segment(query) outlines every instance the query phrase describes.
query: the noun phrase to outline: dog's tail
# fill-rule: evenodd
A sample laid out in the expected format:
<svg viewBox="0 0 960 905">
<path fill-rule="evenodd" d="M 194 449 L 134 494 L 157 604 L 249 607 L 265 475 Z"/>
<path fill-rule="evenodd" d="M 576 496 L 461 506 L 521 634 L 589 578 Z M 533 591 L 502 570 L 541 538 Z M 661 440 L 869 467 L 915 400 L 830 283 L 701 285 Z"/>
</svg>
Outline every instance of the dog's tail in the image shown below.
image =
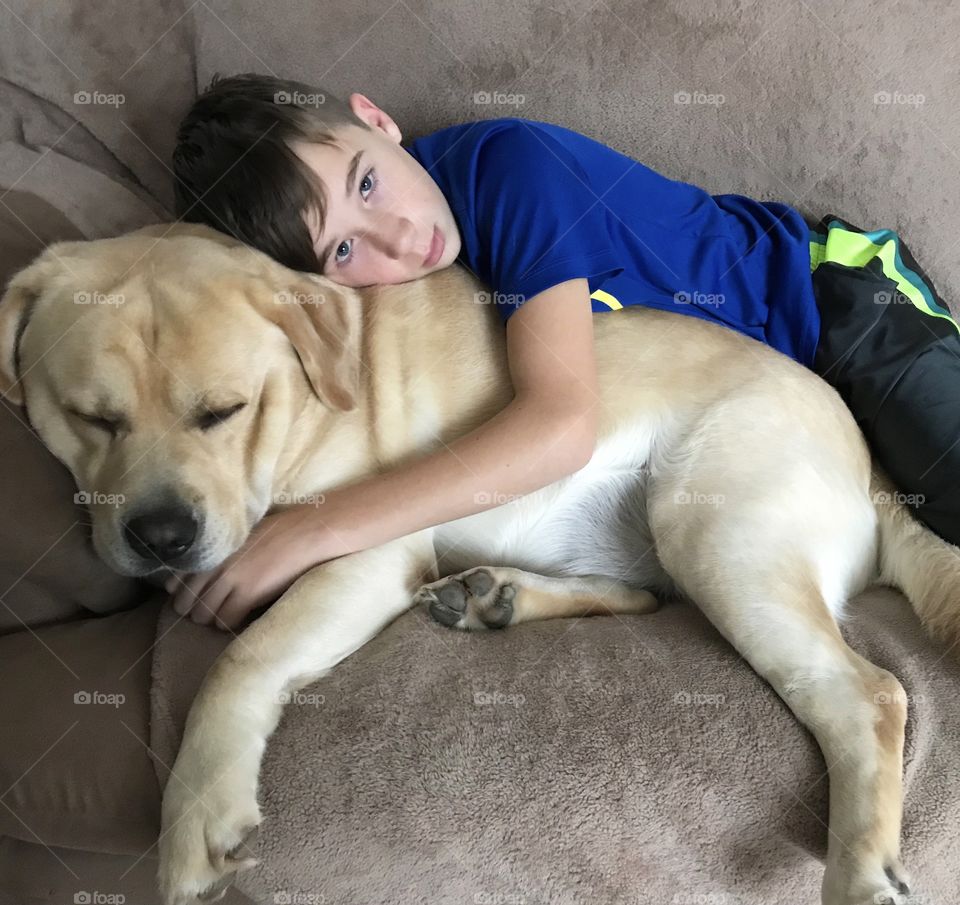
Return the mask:
<svg viewBox="0 0 960 905">
<path fill-rule="evenodd" d="M 957 644 L 955 652 L 960 657 L 960 548 L 945 541 L 913 516 L 909 508 L 886 474 L 873 462 L 870 490 L 879 521 L 879 576 L 881 582 L 897 587 L 905 594 L 926 629 L 934 638 L 951 646 Z"/>
</svg>

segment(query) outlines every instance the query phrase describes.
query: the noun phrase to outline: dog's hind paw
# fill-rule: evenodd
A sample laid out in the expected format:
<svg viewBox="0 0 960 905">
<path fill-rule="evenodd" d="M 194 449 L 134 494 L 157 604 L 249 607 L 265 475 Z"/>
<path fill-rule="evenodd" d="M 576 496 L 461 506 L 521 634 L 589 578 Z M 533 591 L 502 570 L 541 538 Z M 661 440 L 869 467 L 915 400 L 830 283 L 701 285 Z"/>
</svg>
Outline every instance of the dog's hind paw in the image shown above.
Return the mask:
<svg viewBox="0 0 960 905">
<path fill-rule="evenodd" d="M 517 592 L 517 586 L 509 580 L 501 579 L 493 568 L 479 567 L 440 580 L 421 587 L 415 596 L 415 603 L 425 605 L 434 620 L 448 627 L 466 630 L 475 630 L 503 628 L 511 624 L 514 614 L 514 602 Z"/>
</svg>

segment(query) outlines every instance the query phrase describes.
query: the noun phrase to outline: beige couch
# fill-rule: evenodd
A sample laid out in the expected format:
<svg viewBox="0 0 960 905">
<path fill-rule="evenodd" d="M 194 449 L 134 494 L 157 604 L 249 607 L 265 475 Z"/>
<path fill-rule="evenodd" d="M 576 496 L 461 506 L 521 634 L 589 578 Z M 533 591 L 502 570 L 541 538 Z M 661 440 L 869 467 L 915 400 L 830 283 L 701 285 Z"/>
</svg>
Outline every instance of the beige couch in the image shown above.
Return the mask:
<svg viewBox="0 0 960 905">
<path fill-rule="evenodd" d="M 81 2 L 67 8 L 11 0 L 0 12 L 0 280 L 55 238 L 107 236 L 169 216 L 172 200 L 168 164 L 176 122 L 213 72 L 263 71 L 317 82 L 336 92 L 362 91 L 394 115 L 408 139 L 455 121 L 513 115 L 561 123 L 601 139 L 666 174 L 710 189 L 785 200 L 813 217 L 834 211 L 861 226 L 899 228 L 951 304 L 960 279 L 959 122 L 955 53 L 960 12 L 950 1 L 733 3 L 470 4 L 154 3 Z M 824 762 L 811 737 L 695 610 L 673 603 L 654 616 L 537 623 L 482 637 L 452 634 L 412 611 L 312 688 L 313 704 L 288 709 L 266 753 L 261 794 L 260 867 L 241 878 L 226 902 L 357 903 L 796 903 L 817 901 L 825 847 L 827 800 Z M 0 406 L 0 905 L 109 901 L 156 905 L 153 878 L 160 797 L 192 694 L 229 637 L 179 621 L 160 595 L 108 572 L 93 556 L 69 474 L 39 445 L 18 409 Z M 960 738 L 960 673 L 954 653 L 929 643 L 898 593 L 874 589 L 855 601 L 845 634 L 859 652 L 896 673 L 912 697 L 905 754 L 904 856 L 924 904 L 960 899 Z M 471 101 L 480 90 L 524 96 L 522 106 L 478 106 Z M 79 91 L 114 97 L 115 103 L 86 103 Z M 711 706 L 690 705 L 692 691 L 711 694 Z"/>
</svg>

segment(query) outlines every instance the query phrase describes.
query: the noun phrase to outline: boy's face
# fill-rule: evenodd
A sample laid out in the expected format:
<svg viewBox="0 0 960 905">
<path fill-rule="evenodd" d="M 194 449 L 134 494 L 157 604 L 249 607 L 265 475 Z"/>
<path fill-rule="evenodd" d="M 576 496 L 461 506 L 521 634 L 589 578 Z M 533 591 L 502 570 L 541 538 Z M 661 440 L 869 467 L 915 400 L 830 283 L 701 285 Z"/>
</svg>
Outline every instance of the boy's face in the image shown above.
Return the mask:
<svg viewBox="0 0 960 905">
<path fill-rule="evenodd" d="M 345 286 L 358 287 L 406 282 L 451 265 L 460 253 L 461 241 L 457 225 L 446 199 L 429 173 L 400 145 L 401 134 L 394 121 L 361 94 L 351 94 L 349 101 L 355 113 L 372 127 L 368 132 L 357 125 L 338 129 L 338 147 L 303 141 L 291 143 L 292 150 L 320 177 L 327 192 L 326 222 L 320 235 L 316 208 L 302 212 L 320 262 L 320 271 L 331 280 Z M 429 258 L 436 230 L 443 247 L 435 261 Z"/>
</svg>

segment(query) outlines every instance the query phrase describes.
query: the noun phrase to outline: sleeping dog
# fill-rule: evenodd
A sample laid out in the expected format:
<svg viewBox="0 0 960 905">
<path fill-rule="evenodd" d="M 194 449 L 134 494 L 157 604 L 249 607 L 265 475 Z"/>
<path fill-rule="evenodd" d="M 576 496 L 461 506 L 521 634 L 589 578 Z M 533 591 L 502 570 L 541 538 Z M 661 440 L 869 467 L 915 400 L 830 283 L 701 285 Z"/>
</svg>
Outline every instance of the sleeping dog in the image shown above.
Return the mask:
<svg viewBox="0 0 960 905">
<path fill-rule="evenodd" d="M 163 803 L 158 880 L 167 905 L 219 898 L 236 871 L 255 863 L 245 844 L 260 819 L 256 790 L 262 753 L 287 696 L 328 671 L 418 602 L 439 622 L 456 629 L 500 628 L 533 619 L 601 613 L 640 614 L 655 608 L 658 596 L 679 595 L 693 601 L 814 734 L 831 769 L 829 845 L 822 890 L 825 905 L 894 902 L 909 889 L 899 853 L 905 696 L 897 678 L 850 650 L 837 628 L 846 601 L 875 579 L 901 588 L 932 635 L 952 641 L 960 637 L 960 568 L 955 549 L 914 520 L 872 458 L 853 418 L 836 392 L 811 372 L 771 348 L 704 320 L 636 306 L 594 320 L 601 407 L 598 440 L 592 460 L 576 473 L 517 500 L 312 568 L 242 634 L 212 667 L 192 707 Z M 54 244 L 12 280 L 0 306 L 0 392 L 25 408 L 39 436 L 90 493 L 94 547 L 111 567 L 127 576 L 211 570 L 237 549 L 265 513 L 389 467 L 469 432 L 505 406 L 512 396 L 502 328 L 490 306 L 476 303 L 483 286 L 456 266 L 411 283 L 356 291 L 286 267 L 206 227 L 167 223 L 112 239 Z"/>
</svg>

